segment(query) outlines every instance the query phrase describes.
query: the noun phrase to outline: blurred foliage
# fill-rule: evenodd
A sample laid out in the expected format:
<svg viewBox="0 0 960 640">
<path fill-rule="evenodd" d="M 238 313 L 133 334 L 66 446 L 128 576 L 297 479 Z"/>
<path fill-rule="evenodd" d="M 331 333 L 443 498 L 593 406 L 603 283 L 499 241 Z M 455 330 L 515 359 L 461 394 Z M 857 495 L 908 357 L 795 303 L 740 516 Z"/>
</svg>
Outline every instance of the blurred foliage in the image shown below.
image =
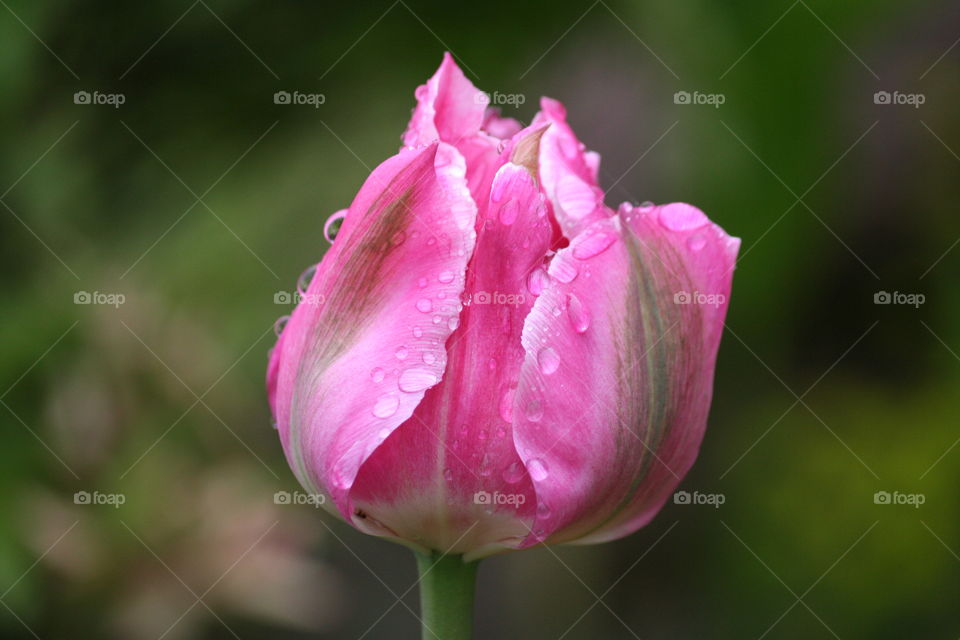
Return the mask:
<svg viewBox="0 0 960 640">
<path fill-rule="evenodd" d="M 418 86 L 451 48 L 479 88 L 528 97 L 505 114 L 531 120 L 540 94 L 562 99 L 582 140 L 601 153 L 609 200 L 689 200 L 744 242 L 717 378 L 713 415 L 700 459 L 682 488 L 726 496 L 721 508 L 669 504 L 647 530 L 603 547 L 543 549 L 491 559 L 480 573 L 480 637 L 577 638 L 657 638 L 822 637 L 862 638 L 957 637 L 960 564 L 957 385 L 960 374 L 960 250 L 950 251 L 957 237 L 960 64 L 960 7 L 950 2 L 628 2 L 460 5 L 437 2 L 364 3 L 209 1 L 42 3 L 9 0 L 0 11 L 1 209 L 4 354 L 0 366 L 5 446 L 1 448 L 0 625 L 4 637 L 158 638 L 415 637 L 414 563 L 405 550 L 363 536 L 306 506 L 275 505 L 273 493 L 296 488 L 270 424 L 262 384 L 272 322 L 288 308 L 273 302 L 325 249 L 321 228 L 327 215 L 348 203 L 370 169 L 395 151 Z M 926 294 L 921 308 L 872 304 L 880 290 Z M 273 104 L 279 90 L 324 93 L 320 108 Z M 924 93 L 922 107 L 875 105 L 878 90 Z M 673 104 L 676 91 L 724 94 L 721 108 Z M 76 91 L 124 94 L 120 108 L 73 104 Z M 924 494 L 921 507 L 873 504 L 876 491 Z M 124 294 L 119 307 L 73 304 L 79 291 Z M 77 491 L 125 495 L 123 506 L 74 504 Z"/>
</svg>

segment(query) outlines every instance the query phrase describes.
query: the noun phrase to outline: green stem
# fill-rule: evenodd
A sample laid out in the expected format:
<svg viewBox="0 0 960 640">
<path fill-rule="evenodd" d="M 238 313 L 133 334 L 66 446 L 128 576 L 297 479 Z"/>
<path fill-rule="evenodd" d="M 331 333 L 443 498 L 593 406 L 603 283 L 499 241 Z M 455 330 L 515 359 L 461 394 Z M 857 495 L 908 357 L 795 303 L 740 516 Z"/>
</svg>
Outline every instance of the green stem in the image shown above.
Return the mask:
<svg viewBox="0 0 960 640">
<path fill-rule="evenodd" d="M 477 562 L 465 563 L 461 556 L 417 553 L 417 559 L 419 575 L 422 627 L 422 640 L 468 640 L 472 639 L 473 609 Z"/>
</svg>

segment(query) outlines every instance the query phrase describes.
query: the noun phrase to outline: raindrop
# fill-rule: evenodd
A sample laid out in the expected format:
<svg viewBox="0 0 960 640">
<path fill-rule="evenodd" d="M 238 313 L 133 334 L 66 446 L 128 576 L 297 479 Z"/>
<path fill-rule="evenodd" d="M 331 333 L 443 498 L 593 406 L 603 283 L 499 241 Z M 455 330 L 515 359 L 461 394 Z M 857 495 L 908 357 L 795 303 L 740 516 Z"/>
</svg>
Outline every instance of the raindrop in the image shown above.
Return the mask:
<svg viewBox="0 0 960 640">
<path fill-rule="evenodd" d="M 277 337 L 281 335 L 290 318 L 289 314 L 280 317 L 275 321 L 274 326 L 274 332 Z"/>
<path fill-rule="evenodd" d="M 336 212 L 329 217 L 325 223 L 323 232 L 325 238 L 328 242 L 333 243 L 339 232 L 348 210 L 344 209 Z"/>
<path fill-rule="evenodd" d="M 431 300 L 427 298 L 421 298 L 416 302 L 416 307 L 420 312 L 425 313 L 429 313 L 433 308 Z"/>
<path fill-rule="evenodd" d="M 379 383 L 383 381 L 385 377 L 385 371 L 381 368 L 378 367 L 371 370 L 371 378 L 375 383 Z"/>
<path fill-rule="evenodd" d="M 551 515 L 551 511 L 548 505 L 543 502 L 539 502 L 537 509 L 537 514 L 538 518 L 543 519 L 547 519 Z"/>
<path fill-rule="evenodd" d="M 570 322 L 575 332 L 581 334 L 586 332 L 590 325 L 591 319 L 589 313 L 580 300 L 572 293 L 567 295 L 567 311 Z"/>
<path fill-rule="evenodd" d="M 656 205 L 651 201 L 644 201 L 639 205 L 639 209 L 644 212 L 650 211 Z"/>
<path fill-rule="evenodd" d="M 500 207 L 499 216 L 500 222 L 505 225 L 512 225 L 517 219 L 519 211 L 519 205 L 516 200 L 516 199 L 512 198 Z"/>
<path fill-rule="evenodd" d="M 544 413 L 542 405 L 539 400 L 530 400 L 525 407 L 525 414 L 528 420 L 532 422 L 539 422 L 542 418 Z"/>
<path fill-rule="evenodd" d="M 503 479 L 508 483 L 513 484 L 519 482 L 525 474 L 525 467 L 520 463 L 515 461 L 504 470 L 503 475 Z"/>
<path fill-rule="evenodd" d="M 574 257 L 581 260 L 585 260 L 600 254 L 610 247 L 616 239 L 616 237 L 613 232 L 601 230 L 595 230 L 579 237 L 572 251 Z"/>
<path fill-rule="evenodd" d="M 549 283 L 549 277 L 544 269 L 539 267 L 530 273 L 527 279 L 527 288 L 532 295 L 539 296 Z"/>
<path fill-rule="evenodd" d="M 453 473 L 451 469 L 449 468 L 445 468 L 443 472 L 444 478 L 448 481 L 452 481 L 453 477 Z"/>
<path fill-rule="evenodd" d="M 513 408 L 515 393 L 515 388 L 509 388 L 504 392 L 499 405 L 499 412 L 502 419 L 510 424 L 513 420 Z"/>
<path fill-rule="evenodd" d="M 436 384 L 437 380 L 436 374 L 429 370 L 410 368 L 402 372 L 398 380 L 398 385 L 401 391 L 409 393 L 415 393 L 426 389 Z"/>
<path fill-rule="evenodd" d="M 422 358 L 423 362 L 428 365 L 432 365 L 436 360 L 436 356 L 431 351 L 427 351 L 423 353 Z"/>
<path fill-rule="evenodd" d="M 441 272 L 438 276 L 438 280 L 440 283 L 447 284 L 453 281 L 455 277 L 454 271 L 446 270 Z"/>
<path fill-rule="evenodd" d="M 567 284 L 576 279 L 579 274 L 579 270 L 577 264 L 572 261 L 566 260 L 561 260 L 556 262 L 552 269 L 553 272 L 552 277 L 561 282 Z"/>
<path fill-rule="evenodd" d="M 448 321 L 448 328 L 452 331 L 456 330 L 459 326 L 459 321 L 458 317 L 451 317 Z"/>
<path fill-rule="evenodd" d="M 707 239 L 704 234 L 700 233 L 690 237 L 687 242 L 687 245 L 690 250 L 697 252 L 703 249 L 707 243 Z"/>
<path fill-rule="evenodd" d="M 420 277 L 418 281 L 418 287 L 422 289 L 426 287 L 428 283 L 428 279 L 424 277 Z"/>
<path fill-rule="evenodd" d="M 545 347 L 538 352 L 538 361 L 541 370 L 544 375 L 550 375 L 556 372 L 560 364 L 560 359 L 556 351 L 551 347 Z"/>
<path fill-rule="evenodd" d="M 667 206 L 660 209 L 659 220 L 662 226 L 673 231 L 688 231 L 699 228 L 707 224 L 709 221 L 705 214 L 698 209 L 690 205 L 678 203 Z"/>
<path fill-rule="evenodd" d="M 421 338 L 423 334 L 423 330 L 418 326 L 415 326 L 412 331 L 415 338 Z"/>
<path fill-rule="evenodd" d="M 491 372 L 495 370 L 497 366 L 497 362 L 495 358 L 490 358 L 488 361 L 488 368 Z"/>
<path fill-rule="evenodd" d="M 312 265 L 302 272 L 298 279 L 297 286 L 298 292 L 302 295 L 306 294 L 310 284 L 316 273 L 317 269 L 317 265 Z"/>
<path fill-rule="evenodd" d="M 406 239 L 406 235 L 404 231 L 399 231 L 392 236 L 391 241 L 395 245 L 399 245 L 403 243 Z"/>
<path fill-rule="evenodd" d="M 501 439 L 505 437 L 507 432 L 505 428 L 504 427 L 500 427 L 496 430 L 496 434 L 497 438 L 501 438 Z"/>
<path fill-rule="evenodd" d="M 527 469 L 532 480 L 536 482 L 540 482 L 547 478 L 549 473 L 546 464 L 538 458 L 533 458 L 527 464 Z"/>
<path fill-rule="evenodd" d="M 404 346 L 400 346 L 395 353 L 396 358 L 400 360 L 404 360 L 408 354 L 408 349 Z"/>
<path fill-rule="evenodd" d="M 378 398 L 373 407 L 372 411 L 374 416 L 380 418 L 387 418 L 393 415 L 397 410 L 399 406 L 399 397 L 393 394 L 384 394 Z"/>
</svg>

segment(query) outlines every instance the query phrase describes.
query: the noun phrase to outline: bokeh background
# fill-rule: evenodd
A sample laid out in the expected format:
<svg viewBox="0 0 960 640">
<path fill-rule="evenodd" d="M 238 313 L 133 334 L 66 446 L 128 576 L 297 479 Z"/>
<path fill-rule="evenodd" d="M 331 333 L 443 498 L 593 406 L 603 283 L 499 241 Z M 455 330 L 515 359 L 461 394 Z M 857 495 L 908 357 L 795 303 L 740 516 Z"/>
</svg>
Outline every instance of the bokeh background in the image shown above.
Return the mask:
<svg viewBox="0 0 960 640">
<path fill-rule="evenodd" d="M 478 87 L 524 99 L 503 112 L 529 123 L 541 94 L 563 100 L 581 140 L 600 153 L 608 202 L 688 200 L 743 240 L 709 428 L 698 463 L 680 488 L 724 501 L 720 506 L 669 504 L 649 527 L 626 539 L 602 546 L 532 550 L 486 561 L 481 569 L 477 625 L 482 638 L 956 638 L 960 633 L 960 448 L 958 441 L 960 203 L 960 4 L 853 0 L 520 3 L 236 1 L 204 0 L 50 2 L 0 1 L 0 202 L 2 313 L 0 492 L 0 635 L 8 639 L 415 638 L 418 632 L 414 561 L 408 550 L 361 535 L 308 505 L 275 504 L 274 493 L 297 489 L 271 425 L 262 385 L 274 320 L 291 310 L 282 295 L 327 248 L 321 231 L 327 215 L 347 205 L 371 168 L 397 150 L 414 94 L 449 49 Z M 320 106 L 274 104 L 277 90 L 324 95 Z M 874 304 L 883 291 L 924 295 L 923 304 Z M 722 105 L 677 103 L 681 91 L 722 97 Z M 876 504 L 875 493 L 888 492 L 922 504 Z M 876 104 L 877 91 L 899 92 L 906 104 Z M 76 104 L 74 94 L 84 91 L 107 104 Z"/>
</svg>

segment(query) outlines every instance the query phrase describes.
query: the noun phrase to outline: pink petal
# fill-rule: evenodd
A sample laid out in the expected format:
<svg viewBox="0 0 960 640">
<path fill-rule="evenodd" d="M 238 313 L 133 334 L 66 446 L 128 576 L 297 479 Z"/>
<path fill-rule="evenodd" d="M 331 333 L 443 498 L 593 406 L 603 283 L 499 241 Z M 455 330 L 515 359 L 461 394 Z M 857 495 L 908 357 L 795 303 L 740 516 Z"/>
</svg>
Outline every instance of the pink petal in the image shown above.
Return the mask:
<svg viewBox="0 0 960 640">
<path fill-rule="evenodd" d="M 486 110 L 484 122 L 481 129 L 493 137 L 503 140 L 509 139 L 523 129 L 523 125 L 515 119 L 507 117 L 501 117 L 499 109 L 494 107 L 490 107 Z"/>
<path fill-rule="evenodd" d="M 344 517 L 351 517 L 348 492 L 362 463 L 393 430 L 410 416 L 428 388 L 439 382 L 446 363 L 445 342 L 455 326 L 463 283 L 463 273 L 474 246 L 476 208 L 466 188 L 464 159 L 452 146 L 442 143 L 416 150 L 404 150 L 378 167 L 370 176 L 351 205 L 332 249 L 325 255 L 304 297 L 284 330 L 275 353 L 275 407 L 280 435 L 289 463 L 304 487 L 330 495 Z"/>
<path fill-rule="evenodd" d="M 468 185 L 475 202 L 485 203 L 493 176 L 503 162 L 499 159 L 497 150 L 499 139 L 481 130 L 485 122 L 489 123 L 486 113 L 489 98 L 469 81 L 449 53 L 445 53 L 441 65 L 433 76 L 416 90 L 417 104 L 402 140 L 407 147 L 416 147 L 439 141 L 447 142 L 457 148 L 466 160 Z"/>
<path fill-rule="evenodd" d="M 466 290 L 469 299 L 460 316 L 461 325 L 448 341 L 448 366 L 442 383 L 429 390 L 412 417 L 379 448 L 362 468 L 352 493 L 356 506 L 401 538 L 416 540 L 430 548 L 471 552 L 476 556 L 504 547 L 516 547 L 526 536 L 536 505 L 532 486 L 514 446 L 510 411 L 523 355 L 520 340 L 523 323 L 536 298 L 527 287 L 532 273 L 541 267 L 552 232 L 534 179 L 526 168 L 510 163 L 498 170 L 480 222 L 475 254 L 468 268 Z M 504 504 L 475 504 L 475 492 L 506 496 Z"/>
<path fill-rule="evenodd" d="M 562 104 L 549 98 L 542 98 L 541 111 L 535 118 L 532 126 L 541 126 L 549 124 L 541 142 L 540 167 L 540 177 L 543 189 L 551 204 L 553 214 L 567 238 L 572 239 L 591 224 L 609 215 L 609 211 L 603 204 L 603 191 L 597 186 L 597 174 L 599 166 L 599 156 L 595 153 L 586 151 L 566 121 L 566 112 Z"/>
<path fill-rule="evenodd" d="M 515 442 L 536 488 L 539 517 L 527 542 L 595 542 L 627 535 L 650 520 L 692 464 L 702 439 L 711 397 L 713 373 L 739 241 L 727 235 L 698 210 L 684 203 L 643 209 L 622 208 L 620 216 L 596 221 L 556 255 L 550 266 L 551 281 L 530 312 L 523 331 L 524 361 L 514 407 Z"/>
<path fill-rule="evenodd" d="M 463 138 L 477 135 L 483 123 L 488 100 L 487 96 L 472 84 L 456 64 L 451 54 L 446 52 L 438 71 L 424 84 L 417 88 L 416 95 L 418 102 L 403 138 L 405 146 L 414 147 L 440 140 L 454 144 Z"/>
</svg>

